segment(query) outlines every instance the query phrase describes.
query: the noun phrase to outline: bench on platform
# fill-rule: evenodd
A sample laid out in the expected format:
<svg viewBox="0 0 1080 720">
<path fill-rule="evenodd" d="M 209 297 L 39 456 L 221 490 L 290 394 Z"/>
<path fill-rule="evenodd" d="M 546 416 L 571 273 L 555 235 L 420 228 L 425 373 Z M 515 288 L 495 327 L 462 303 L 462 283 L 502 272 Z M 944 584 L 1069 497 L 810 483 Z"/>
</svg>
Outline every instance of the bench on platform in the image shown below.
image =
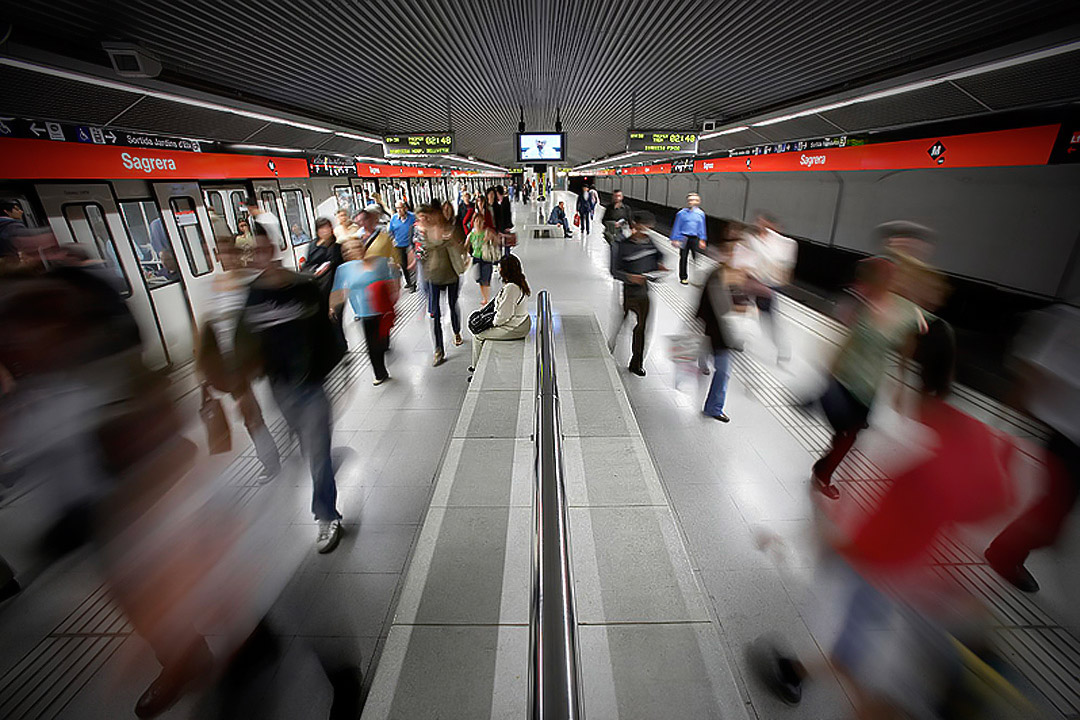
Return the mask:
<svg viewBox="0 0 1080 720">
<path fill-rule="evenodd" d="M 555 233 L 560 227 L 556 225 L 540 224 L 530 224 L 524 226 L 524 233 L 525 237 L 530 239 L 539 237 L 550 238 L 559 237 Z"/>
</svg>

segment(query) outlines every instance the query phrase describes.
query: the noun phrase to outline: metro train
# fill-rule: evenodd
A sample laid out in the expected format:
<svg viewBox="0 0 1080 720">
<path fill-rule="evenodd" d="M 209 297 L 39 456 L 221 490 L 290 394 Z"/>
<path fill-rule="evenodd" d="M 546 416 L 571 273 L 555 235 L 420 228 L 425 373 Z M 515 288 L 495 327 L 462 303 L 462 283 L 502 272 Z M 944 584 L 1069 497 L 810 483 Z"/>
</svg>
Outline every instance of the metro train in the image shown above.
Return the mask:
<svg viewBox="0 0 1080 720">
<path fill-rule="evenodd" d="M 152 161 L 147 168 L 124 165 L 123 176 L 144 175 L 146 180 L 105 176 L 90 180 L 85 172 L 71 172 L 71 179 L 29 180 L 0 180 L 0 198 L 16 201 L 24 211 L 26 225 L 50 230 L 59 243 L 75 243 L 113 268 L 143 335 L 145 360 L 154 368 L 182 365 L 193 358 L 193 324 L 204 315 L 214 271 L 221 271 L 213 241 L 215 227 L 236 234 L 239 222 L 247 218 L 246 199 L 254 196 L 262 210 L 274 214 L 281 226 L 280 258 L 285 267 L 300 268 L 319 216 L 333 217 L 338 208 L 348 208 L 351 215 L 372 201 L 377 191 L 391 213 L 398 199 L 412 206 L 435 199 L 454 199 L 460 190 L 479 191 L 495 182 L 490 177 L 443 177 L 438 169 L 424 168 L 431 177 L 276 177 L 230 177 L 220 163 L 213 171 L 178 180 L 177 152 L 160 167 Z M 43 168 L 41 177 L 63 178 L 63 173 Z M 276 164 L 307 163 L 302 158 L 283 158 Z M 370 168 L 389 168 L 398 166 L 364 166 Z M 173 176 L 167 179 L 154 179 L 158 175 Z"/>
</svg>

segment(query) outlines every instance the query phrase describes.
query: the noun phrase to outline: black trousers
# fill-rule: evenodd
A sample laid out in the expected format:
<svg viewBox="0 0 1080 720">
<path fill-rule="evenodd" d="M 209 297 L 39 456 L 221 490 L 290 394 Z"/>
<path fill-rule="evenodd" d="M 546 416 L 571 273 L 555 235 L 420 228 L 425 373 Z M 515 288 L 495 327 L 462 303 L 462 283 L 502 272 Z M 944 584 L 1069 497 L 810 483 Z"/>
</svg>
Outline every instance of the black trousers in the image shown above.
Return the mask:
<svg viewBox="0 0 1080 720">
<path fill-rule="evenodd" d="M 632 354 L 629 367 L 636 369 L 643 367 L 647 329 L 647 323 L 650 311 L 650 297 L 644 293 L 627 295 L 624 290 L 623 311 L 623 322 L 631 311 L 636 315 L 636 323 L 633 331 L 632 342 Z"/>
<path fill-rule="evenodd" d="M 408 268 L 409 248 L 407 247 L 395 247 L 401 269 L 406 286 L 410 288 L 414 288 L 414 281 Z"/>
<path fill-rule="evenodd" d="M 688 276 L 687 264 L 689 255 L 692 254 L 696 257 L 699 252 L 698 244 L 700 238 L 688 236 L 684 238 L 682 246 L 680 249 L 679 272 L 679 276 L 680 280 L 686 280 Z"/>
<path fill-rule="evenodd" d="M 376 379 L 387 379 L 388 373 L 385 364 L 385 358 L 387 339 L 382 336 L 380 329 L 382 319 L 380 315 L 361 317 L 362 325 L 368 354 L 371 361 L 374 373 Z"/>
</svg>

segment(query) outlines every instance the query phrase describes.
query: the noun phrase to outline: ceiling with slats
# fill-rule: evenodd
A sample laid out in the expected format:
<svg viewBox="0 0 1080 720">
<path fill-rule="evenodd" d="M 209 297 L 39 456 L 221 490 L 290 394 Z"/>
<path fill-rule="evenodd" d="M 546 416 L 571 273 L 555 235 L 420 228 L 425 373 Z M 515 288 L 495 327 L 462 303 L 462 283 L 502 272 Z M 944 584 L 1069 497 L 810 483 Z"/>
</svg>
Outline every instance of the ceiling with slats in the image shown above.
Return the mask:
<svg viewBox="0 0 1080 720">
<path fill-rule="evenodd" d="M 367 133 L 455 130 L 458 153 L 502 164 L 511 164 L 520 106 L 529 130 L 551 130 L 560 107 L 571 164 L 621 152 L 627 127 L 688 129 L 709 118 L 729 122 L 875 82 L 1065 27 L 1078 21 L 1076 0 L 829 0 L 719 0 L 370 0 L 365 2 L 320 0 L 143 0 L 52 0 L 11 5 L 4 14 L 13 27 L 6 42 L 108 67 L 101 41 L 137 42 L 163 62 L 161 81 L 234 99 Z M 244 118 L 212 119 L 193 107 L 181 112 L 148 98 L 125 111 L 131 97 L 64 86 L 57 96 L 51 77 L 45 85 L 24 82 L 17 69 L 4 68 L 4 88 L 0 113 L 24 113 L 46 104 L 50 119 L 97 121 L 107 116 L 115 126 L 236 141 L 295 144 L 371 154 L 372 146 L 287 128 L 269 128 Z M 890 104 L 856 106 L 791 123 L 797 138 L 834 126 L 851 130 L 987 111 L 967 93 L 977 94 L 981 82 L 968 81 L 969 88 L 942 87 L 892 99 Z M 762 134 L 784 140 L 783 122 Z M 1008 93 L 1008 88 L 983 82 L 989 94 Z M 1014 70 L 1015 82 L 1032 83 L 1030 76 Z M 712 146 L 737 145 L 731 136 Z M 1038 93 L 1062 94 L 1037 85 Z"/>
</svg>

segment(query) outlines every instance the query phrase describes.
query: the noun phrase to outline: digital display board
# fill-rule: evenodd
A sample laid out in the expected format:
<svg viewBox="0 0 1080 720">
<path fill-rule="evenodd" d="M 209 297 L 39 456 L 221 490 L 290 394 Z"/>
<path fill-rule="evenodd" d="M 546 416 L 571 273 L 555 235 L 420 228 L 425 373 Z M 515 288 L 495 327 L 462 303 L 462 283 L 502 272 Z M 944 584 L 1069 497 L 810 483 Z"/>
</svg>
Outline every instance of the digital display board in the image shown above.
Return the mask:
<svg viewBox="0 0 1080 720">
<path fill-rule="evenodd" d="M 563 133 L 517 133 L 517 145 L 518 153 L 517 158 L 519 162 L 542 161 L 562 161 L 565 157 L 565 137 Z"/>
<path fill-rule="evenodd" d="M 384 157 L 401 157 L 438 155 L 449 154 L 453 152 L 454 140 L 453 132 L 444 132 L 440 133 L 419 133 L 383 136 Z"/>
<path fill-rule="evenodd" d="M 698 136 L 697 132 L 668 131 L 628 130 L 626 148 L 628 152 L 655 153 L 697 153 Z"/>
</svg>

